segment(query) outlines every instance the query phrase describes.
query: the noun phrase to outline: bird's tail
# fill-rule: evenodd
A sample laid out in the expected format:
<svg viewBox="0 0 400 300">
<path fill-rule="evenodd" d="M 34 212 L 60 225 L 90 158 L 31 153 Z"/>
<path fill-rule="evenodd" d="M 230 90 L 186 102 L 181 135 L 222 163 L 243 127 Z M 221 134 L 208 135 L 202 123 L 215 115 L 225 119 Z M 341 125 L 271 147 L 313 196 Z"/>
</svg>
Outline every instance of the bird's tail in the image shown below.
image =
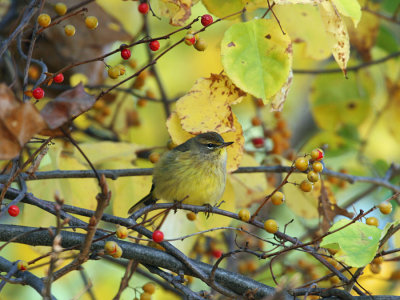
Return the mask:
<svg viewBox="0 0 400 300">
<path fill-rule="evenodd" d="M 128 214 L 131 214 L 139 209 L 148 205 L 154 204 L 158 199 L 154 197 L 153 193 L 154 187 L 154 185 L 152 185 L 152 187 L 148 195 L 147 195 L 143 198 L 140 200 L 129 209 Z"/>
</svg>

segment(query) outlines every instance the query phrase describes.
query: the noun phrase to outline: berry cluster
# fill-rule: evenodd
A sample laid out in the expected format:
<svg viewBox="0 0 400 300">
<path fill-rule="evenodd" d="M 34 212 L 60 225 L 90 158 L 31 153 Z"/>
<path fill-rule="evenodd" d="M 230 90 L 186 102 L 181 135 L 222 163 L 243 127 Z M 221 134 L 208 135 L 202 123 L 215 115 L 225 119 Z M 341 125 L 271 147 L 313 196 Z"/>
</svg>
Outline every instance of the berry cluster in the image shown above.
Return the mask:
<svg viewBox="0 0 400 300">
<path fill-rule="evenodd" d="M 309 155 L 303 157 L 299 157 L 295 160 L 294 165 L 298 170 L 303 172 L 308 170 L 307 176 L 307 180 L 302 181 L 299 186 L 302 191 L 306 192 L 310 192 L 313 188 L 313 184 L 319 181 L 320 177 L 319 173 L 322 172 L 323 168 L 322 160 L 324 157 L 324 151 L 318 148 L 313 150 Z"/>
</svg>

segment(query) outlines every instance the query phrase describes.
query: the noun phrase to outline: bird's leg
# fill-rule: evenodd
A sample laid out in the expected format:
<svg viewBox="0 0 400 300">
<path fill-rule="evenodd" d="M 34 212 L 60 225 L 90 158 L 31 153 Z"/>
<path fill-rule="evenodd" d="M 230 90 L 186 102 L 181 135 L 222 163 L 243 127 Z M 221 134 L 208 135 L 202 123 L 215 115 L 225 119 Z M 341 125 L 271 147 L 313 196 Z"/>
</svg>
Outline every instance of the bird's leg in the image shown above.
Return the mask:
<svg viewBox="0 0 400 300">
<path fill-rule="evenodd" d="M 203 205 L 205 208 L 205 215 L 207 219 L 208 219 L 213 210 L 213 206 L 211 204 L 207 203 Z"/>
</svg>

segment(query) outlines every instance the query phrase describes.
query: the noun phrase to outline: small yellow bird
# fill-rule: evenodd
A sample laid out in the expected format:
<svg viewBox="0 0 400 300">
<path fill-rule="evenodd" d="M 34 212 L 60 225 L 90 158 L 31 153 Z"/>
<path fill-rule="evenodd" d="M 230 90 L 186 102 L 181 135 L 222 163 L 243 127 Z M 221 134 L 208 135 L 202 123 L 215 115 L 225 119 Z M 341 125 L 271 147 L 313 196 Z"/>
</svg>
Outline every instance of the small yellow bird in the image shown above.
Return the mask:
<svg viewBox="0 0 400 300">
<path fill-rule="evenodd" d="M 223 138 L 216 132 L 208 132 L 197 135 L 163 155 L 154 167 L 152 187 L 150 193 L 130 208 L 128 213 L 131 214 L 142 206 L 153 204 L 159 199 L 163 199 L 169 202 L 178 201 L 183 201 L 183 203 L 195 205 L 214 204 L 222 197 L 226 183 L 226 166 L 227 156 L 226 147 L 234 142 L 225 142 Z"/>
</svg>

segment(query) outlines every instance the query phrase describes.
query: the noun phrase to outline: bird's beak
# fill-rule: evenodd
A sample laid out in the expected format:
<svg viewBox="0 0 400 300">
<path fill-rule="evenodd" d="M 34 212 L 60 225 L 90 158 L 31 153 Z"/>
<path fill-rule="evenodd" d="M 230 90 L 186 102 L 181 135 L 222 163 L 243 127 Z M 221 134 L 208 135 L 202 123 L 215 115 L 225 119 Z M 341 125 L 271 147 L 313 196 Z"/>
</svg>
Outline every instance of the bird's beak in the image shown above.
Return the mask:
<svg viewBox="0 0 400 300">
<path fill-rule="evenodd" d="M 221 144 L 220 147 L 223 148 L 228 146 L 234 143 L 232 142 L 225 142 Z"/>
</svg>

